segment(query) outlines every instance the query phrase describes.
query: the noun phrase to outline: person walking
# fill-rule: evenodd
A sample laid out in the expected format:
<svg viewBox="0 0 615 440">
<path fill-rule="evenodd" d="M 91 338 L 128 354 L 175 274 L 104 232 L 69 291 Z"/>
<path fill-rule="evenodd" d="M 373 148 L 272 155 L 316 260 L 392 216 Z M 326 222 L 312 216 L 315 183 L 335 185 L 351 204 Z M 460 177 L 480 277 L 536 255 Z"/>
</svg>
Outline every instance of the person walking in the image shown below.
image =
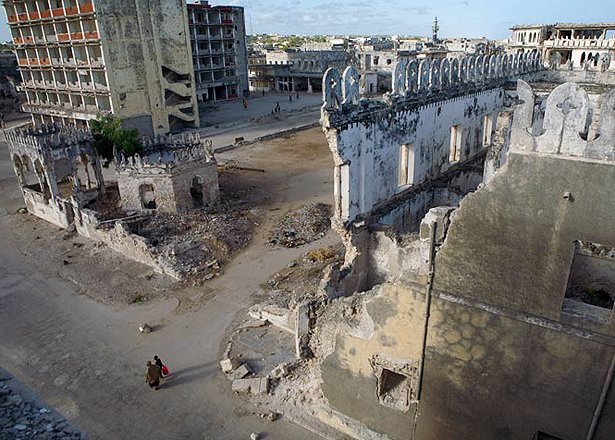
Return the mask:
<svg viewBox="0 0 615 440">
<path fill-rule="evenodd" d="M 146 366 L 145 376 L 145 380 L 148 385 L 155 390 L 158 390 L 160 386 L 160 381 L 162 377 L 161 372 L 161 366 L 154 364 L 148 360 Z"/>
<path fill-rule="evenodd" d="M 162 378 L 165 378 L 169 373 L 168 367 L 164 365 L 164 364 L 160 358 L 159 356 L 155 355 L 154 358 L 154 364 L 160 367 L 161 371 L 161 374 Z"/>
</svg>

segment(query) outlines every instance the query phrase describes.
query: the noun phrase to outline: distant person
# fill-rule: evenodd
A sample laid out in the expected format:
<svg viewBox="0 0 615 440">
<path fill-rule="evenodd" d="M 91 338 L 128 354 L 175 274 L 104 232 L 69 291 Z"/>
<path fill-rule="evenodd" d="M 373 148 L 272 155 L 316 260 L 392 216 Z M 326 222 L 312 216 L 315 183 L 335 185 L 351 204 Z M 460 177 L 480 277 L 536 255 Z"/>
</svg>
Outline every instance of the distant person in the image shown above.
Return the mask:
<svg viewBox="0 0 615 440">
<path fill-rule="evenodd" d="M 4 113 L 0 113 L 0 128 L 3 129 L 5 128 L 5 117 Z"/>
<path fill-rule="evenodd" d="M 289 102 L 292 102 L 292 95 L 289 95 Z"/>
<path fill-rule="evenodd" d="M 162 376 L 163 378 L 167 376 L 169 374 L 169 370 L 167 366 L 163 364 L 163 363 L 159 356 L 155 355 L 154 358 L 154 364 L 160 367 Z"/>
<path fill-rule="evenodd" d="M 281 109 L 280 106 L 279 102 L 276 102 L 276 106 L 275 106 L 274 110 L 277 114 L 278 111 L 279 113 Z"/>
<path fill-rule="evenodd" d="M 297 91 L 296 96 L 297 101 L 299 98 L 299 94 Z"/>
<path fill-rule="evenodd" d="M 263 98 L 265 95 L 265 91 L 263 88 L 262 93 Z"/>
<path fill-rule="evenodd" d="M 147 361 L 145 375 L 145 380 L 148 385 L 154 390 L 158 390 L 160 386 L 160 381 L 162 377 L 161 372 L 161 367 L 152 363 L 151 361 Z"/>
<path fill-rule="evenodd" d="M 246 99 L 244 98 L 242 102 L 244 110 L 247 110 L 248 107 Z"/>
</svg>

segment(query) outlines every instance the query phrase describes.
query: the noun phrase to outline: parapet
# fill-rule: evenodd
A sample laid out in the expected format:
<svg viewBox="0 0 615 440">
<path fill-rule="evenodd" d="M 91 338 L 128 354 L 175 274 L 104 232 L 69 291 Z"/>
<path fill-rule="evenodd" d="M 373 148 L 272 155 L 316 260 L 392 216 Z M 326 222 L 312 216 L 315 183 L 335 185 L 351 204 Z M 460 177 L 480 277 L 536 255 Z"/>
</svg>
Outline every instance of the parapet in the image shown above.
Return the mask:
<svg viewBox="0 0 615 440">
<path fill-rule="evenodd" d="M 520 103 L 515 109 L 513 119 L 510 142 L 510 150 L 542 153 L 611 161 L 615 160 L 615 89 L 603 95 L 601 108 L 592 108 L 587 92 L 576 83 L 568 82 L 560 85 L 554 89 L 546 99 L 544 115 L 537 113 L 536 97 L 530 85 L 522 80 L 518 80 L 517 85 L 518 98 Z M 594 135 L 589 138 L 592 115 L 600 114 L 600 118 Z"/>
<path fill-rule="evenodd" d="M 174 167 L 181 164 L 196 161 L 215 162 L 213 150 L 212 140 L 202 139 L 199 134 L 183 134 L 178 137 L 174 137 L 163 135 L 159 135 L 152 138 L 143 138 L 141 142 L 144 148 L 143 154 L 138 154 L 128 157 L 116 150 L 115 153 L 115 164 L 118 172 L 133 172 L 149 174 L 170 171 Z"/>
<path fill-rule="evenodd" d="M 34 128 L 30 127 L 26 129 L 19 129 L 7 131 L 5 135 L 11 152 L 21 155 L 25 154 L 31 156 L 45 156 L 48 152 L 53 156 L 61 156 L 63 151 L 70 156 L 68 152 L 73 151 L 73 155 L 82 150 L 89 150 L 91 144 L 92 136 L 90 131 L 68 126 L 56 124 L 43 124 Z"/>
<path fill-rule="evenodd" d="M 486 56 L 468 56 L 460 58 L 428 59 L 407 61 L 402 59 L 395 64 L 392 76 L 392 92 L 387 95 L 388 101 L 393 101 L 397 98 L 421 102 L 426 102 L 436 98 L 442 99 L 443 94 L 457 94 L 465 91 L 488 88 L 523 74 L 535 72 L 543 69 L 539 54 L 535 52 L 522 54 L 502 54 Z M 356 68 L 349 66 L 344 71 L 342 75 L 334 68 L 327 69 L 323 78 L 323 114 L 331 115 L 344 112 L 361 104 L 368 105 L 365 101 L 372 101 L 360 97 L 359 88 L 359 74 Z"/>
</svg>

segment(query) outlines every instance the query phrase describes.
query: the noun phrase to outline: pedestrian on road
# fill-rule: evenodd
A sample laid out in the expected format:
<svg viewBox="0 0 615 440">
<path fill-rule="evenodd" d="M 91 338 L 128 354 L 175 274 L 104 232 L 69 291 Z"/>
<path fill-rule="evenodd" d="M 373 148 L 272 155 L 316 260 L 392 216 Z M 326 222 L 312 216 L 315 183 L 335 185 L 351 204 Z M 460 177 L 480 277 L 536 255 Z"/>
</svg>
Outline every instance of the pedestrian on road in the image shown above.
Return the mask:
<svg viewBox="0 0 615 440">
<path fill-rule="evenodd" d="M 289 102 L 292 102 L 292 95 L 289 95 Z"/>
<path fill-rule="evenodd" d="M 154 358 L 154 364 L 160 367 L 161 371 L 161 374 L 163 378 L 167 376 L 169 373 L 168 367 L 164 365 L 162 361 L 159 356 L 155 355 Z"/>
<path fill-rule="evenodd" d="M 247 110 L 248 107 L 246 99 L 244 97 L 243 102 L 243 106 L 244 110 Z"/>
<path fill-rule="evenodd" d="M 262 93 L 263 98 L 265 95 L 265 91 L 263 88 Z"/>
<path fill-rule="evenodd" d="M 147 361 L 145 375 L 145 380 L 148 385 L 155 390 L 158 390 L 160 386 L 160 381 L 162 377 L 161 374 L 161 367 L 152 363 L 151 361 Z"/>
<path fill-rule="evenodd" d="M 297 91 L 296 96 L 297 101 L 299 98 L 299 94 Z"/>
<path fill-rule="evenodd" d="M 274 110 L 277 114 L 278 111 L 279 113 L 281 109 L 280 106 L 279 102 L 276 102 L 276 108 L 275 106 Z"/>
</svg>

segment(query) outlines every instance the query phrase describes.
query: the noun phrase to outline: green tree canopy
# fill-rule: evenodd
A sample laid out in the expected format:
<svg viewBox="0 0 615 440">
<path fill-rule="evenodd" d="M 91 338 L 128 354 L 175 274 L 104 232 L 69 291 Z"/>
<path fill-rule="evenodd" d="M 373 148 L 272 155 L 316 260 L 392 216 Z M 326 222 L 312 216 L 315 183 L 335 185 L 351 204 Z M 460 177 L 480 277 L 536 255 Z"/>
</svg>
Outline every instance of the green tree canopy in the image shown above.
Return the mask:
<svg viewBox="0 0 615 440">
<path fill-rule="evenodd" d="M 126 156 L 132 156 L 141 152 L 143 148 L 139 140 L 139 132 L 135 129 L 123 129 L 121 126 L 121 119 L 112 115 L 100 115 L 95 119 L 90 122 L 90 127 L 93 137 L 92 145 L 99 155 L 107 161 L 107 164 L 113 160 L 114 147 L 116 148 Z"/>
</svg>

